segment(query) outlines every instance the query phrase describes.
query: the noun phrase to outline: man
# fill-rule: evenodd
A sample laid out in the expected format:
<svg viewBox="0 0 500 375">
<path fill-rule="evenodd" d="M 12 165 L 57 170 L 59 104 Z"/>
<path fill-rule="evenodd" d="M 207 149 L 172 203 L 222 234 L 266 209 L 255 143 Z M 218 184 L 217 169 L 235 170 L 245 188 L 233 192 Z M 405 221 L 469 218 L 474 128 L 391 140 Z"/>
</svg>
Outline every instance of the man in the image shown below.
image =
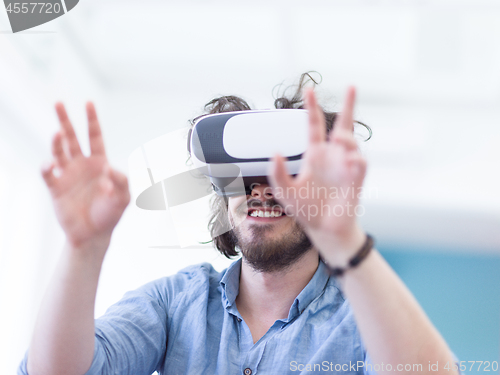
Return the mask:
<svg viewBox="0 0 500 375">
<path fill-rule="evenodd" d="M 154 281 L 126 295 L 94 323 L 94 303 L 99 274 L 112 232 L 130 199 L 126 177 L 108 165 L 96 112 L 91 102 L 87 106 L 91 155 L 84 157 L 62 103 L 55 106 L 62 126 L 52 141 L 54 162 L 43 169 L 43 176 L 51 193 L 58 219 L 66 234 L 66 247 L 40 311 L 29 352 L 20 367 L 20 374 L 150 374 L 156 370 L 163 374 L 206 374 L 371 373 L 457 373 L 453 355 L 409 291 L 372 245 L 370 238 L 362 231 L 353 212 L 358 203 L 358 195 L 336 196 L 313 194 L 291 196 L 289 192 L 313 186 L 320 192 L 331 188 L 360 190 L 366 171 L 366 161 L 360 154 L 353 135 L 354 88 L 349 88 L 343 110 L 327 136 L 324 111 L 318 106 L 313 90 L 305 90 L 306 107 L 309 111 L 309 145 L 299 174 L 294 178 L 288 175 L 282 158 L 276 154 L 269 176 L 270 184 L 254 185 L 250 195 L 229 198 L 227 220 L 242 222 L 231 232 L 215 241 L 218 248 L 234 252 L 238 246 L 243 256 L 220 274 L 207 264 L 189 267 L 173 276 Z M 308 208 L 327 208 L 322 215 L 306 215 Z M 54 175 L 54 168 L 60 169 L 59 178 Z"/>
</svg>

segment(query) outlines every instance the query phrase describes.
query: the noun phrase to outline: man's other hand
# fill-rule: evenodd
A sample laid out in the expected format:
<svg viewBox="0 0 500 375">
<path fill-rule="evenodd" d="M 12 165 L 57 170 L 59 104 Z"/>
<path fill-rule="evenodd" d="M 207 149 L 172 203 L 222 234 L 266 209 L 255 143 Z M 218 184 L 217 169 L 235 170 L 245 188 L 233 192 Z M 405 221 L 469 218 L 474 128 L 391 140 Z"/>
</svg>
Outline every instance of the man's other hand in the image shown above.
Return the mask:
<svg viewBox="0 0 500 375">
<path fill-rule="evenodd" d="M 72 125 L 62 103 L 57 103 L 55 107 L 62 128 L 54 135 L 52 143 L 53 160 L 46 166 L 42 168 L 42 175 L 50 191 L 58 220 L 64 231 L 69 245 L 75 248 L 83 248 L 98 241 L 109 241 L 112 231 L 119 220 L 130 200 L 127 177 L 121 173 L 111 168 L 106 157 L 104 144 L 94 105 L 89 102 L 86 107 L 89 126 L 89 137 L 91 154 L 87 158 L 83 155 Z"/>
</svg>

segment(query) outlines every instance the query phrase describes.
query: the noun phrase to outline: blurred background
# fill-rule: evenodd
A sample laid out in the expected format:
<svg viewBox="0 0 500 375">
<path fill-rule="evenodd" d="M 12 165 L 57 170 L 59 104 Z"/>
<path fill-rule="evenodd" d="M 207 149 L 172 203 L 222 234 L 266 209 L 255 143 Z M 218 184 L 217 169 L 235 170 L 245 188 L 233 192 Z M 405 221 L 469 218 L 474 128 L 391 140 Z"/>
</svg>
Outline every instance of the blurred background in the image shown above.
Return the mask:
<svg viewBox="0 0 500 375">
<path fill-rule="evenodd" d="M 340 110 L 348 84 L 358 88 L 356 118 L 372 126 L 374 138 L 361 146 L 370 164 L 365 186 L 363 227 L 375 236 L 379 249 L 407 284 L 461 361 L 498 361 L 500 328 L 500 170 L 500 5 L 496 0 L 442 1 L 308 1 L 266 2 L 258 0 L 248 3 L 229 1 L 82 0 L 72 12 L 47 24 L 12 35 L 5 10 L 0 6 L 0 374 L 13 374 L 28 345 L 39 305 L 64 241 L 39 171 L 43 162 L 50 160 L 50 139 L 59 126 L 52 106 L 58 99 L 65 103 L 84 150 L 88 150 L 85 102 L 92 99 L 97 106 L 110 162 L 127 174 L 129 155 L 143 144 L 172 131 L 188 127 L 188 120 L 202 113 L 203 105 L 218 95 L 241 95 L 255 108 L 273 108 L 273 89 L 278 84 L 295 84 L 301 73 L 315 69 L 323 75 L 318 95 L 329 109 Z M 187 265 L 208 261 L 221 271 L 230 263 L 209 246 L 179 249 L 171 217 L 165 211 L 143 211 L 130 204 L 117 228 L 102 271 L 96 307 L 98 317 L 127 291 L 156 278 L 171 275 Z"/>
</svg>

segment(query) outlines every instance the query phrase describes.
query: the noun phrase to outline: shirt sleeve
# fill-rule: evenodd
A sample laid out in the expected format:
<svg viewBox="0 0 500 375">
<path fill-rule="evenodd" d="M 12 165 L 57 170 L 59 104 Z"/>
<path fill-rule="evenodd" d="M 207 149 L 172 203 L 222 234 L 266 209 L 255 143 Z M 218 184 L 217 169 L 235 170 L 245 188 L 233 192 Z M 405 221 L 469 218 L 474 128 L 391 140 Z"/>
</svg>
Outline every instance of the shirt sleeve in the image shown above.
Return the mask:
<svg viewBox="0 0 500 375">
<path fill-rule="evenodd" d="M 150 375 L 161 366 L 166 352 L 167 323 L 167 314 L 164 299 L 156 289 L 154 281 L 136 290 L 127 292 L 121 300 L 109 308 L 103 316 L 95 320 L 95 341 L 93 361 L 85 375 L 106 375 L 111 374 Z M 28 375 L 27 368 L 28 350 L 18 368 L 17 375 Z"/>
<path fill-rule="evenodd" d="M 26 351 L 24 356 L 17 370 L 17 375 L 28 375 L 27 368 L 27 363 L 28 351 Z"/>
<path fill-rule="evenodd" d="M 160 296 L 155 293 L 154 283 L 150 283 L 134 291 L 127 292 L 121 300 L 109 308 L 104 315 L 95 321 L 95 342 L 93 362 L 86 375 L 105 375 L 112 374 L 149 375 L 158 370 L 162 363 L 166 352 L 167 328 L 167 312 Z"/>
<path fill-rule="evenodd" d="M 211 276 L 220 274 L 210 264 L 203 263 L 198 265 L 189 266 L 174 275 L 152 281 L 133 291 L 127 292 L 120 301 L 110 307 L 103 316 L 95 320 L 95 341 L 93 361 L 85 375 L 150 375 L 155 371 L 162 372 L 166 354 L 169 318 L 169 313 L 176 305 L 177 297 L 184 295 L 185 290 L 196 289 L 198 285 L 206 285 Z M 18 375 L 28 375 L 26 367 L 28 351 L 18 368 Z"/>
</svg>

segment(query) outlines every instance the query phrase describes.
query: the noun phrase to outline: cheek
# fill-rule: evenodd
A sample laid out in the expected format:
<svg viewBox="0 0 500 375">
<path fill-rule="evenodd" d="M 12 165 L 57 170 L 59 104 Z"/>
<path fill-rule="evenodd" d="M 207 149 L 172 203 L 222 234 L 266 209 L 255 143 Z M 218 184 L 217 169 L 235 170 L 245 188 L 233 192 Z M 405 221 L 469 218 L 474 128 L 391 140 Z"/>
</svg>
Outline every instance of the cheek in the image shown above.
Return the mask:
<svg viewBox="0 0 500 375">
<path fill-rule="evenodd" d="M 229 221 L 230 222 L 232 226 L 240 226 L 247 219 L 246 215 L 241 215 L 243 214 L 238 213 L 238 208 L 242 207 L 242 206 L 246 200 L 246 197 L 232 197 L 234 198 L 229 198 L 228 205 L 228 213 L 227 213 Z"/>
<path fill-rule="evenodd" d="M 246 197 L 230 197 L 228 201 L 228 209 L 229 213 L 233 215 L 235 214 L 237 209 L 246 201 Z"/>
<path fill-rule="evenodd" d="M 237 206 L 234 201 L 229 201 L 228 206 L 228 212 L 233 213 L 235 210 Z"/>
</svg>

